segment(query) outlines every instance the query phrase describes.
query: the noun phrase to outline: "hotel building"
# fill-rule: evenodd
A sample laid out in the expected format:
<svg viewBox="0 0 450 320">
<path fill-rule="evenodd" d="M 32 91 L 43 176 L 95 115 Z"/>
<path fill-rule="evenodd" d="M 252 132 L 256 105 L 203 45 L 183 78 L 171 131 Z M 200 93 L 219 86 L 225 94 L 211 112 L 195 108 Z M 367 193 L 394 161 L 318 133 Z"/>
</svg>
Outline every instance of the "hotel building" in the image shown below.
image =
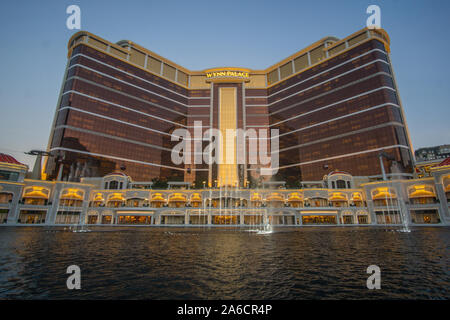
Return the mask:
<svg viewBox="0 0 450 320">
<path fill-rule="evenodd" d="M 52 127 L 42 179 L 36 178 L 39 170 L 33 169 L 32 180 L 27 173 L 29 168 L 8 155 L 0 154 L 0 225 L 98 225 L 107 226 L 128 225 L 263 226 L 268 224 L 284 226 L 332 225 L 450 225 L 450 158 L 427 167 L 427 174 L 419 175 L 415 165 L 407 127 L 389 56 L 390 41 L 386 31 L 363 29 L 343 39 L 326 37 L 264 70 L 228 67 L 191 71 L 130 41 L 110 42 L 87 32 L 78 32 L 69 41 L 68 61 Z M 233 160 L 228 163 L 174 163 L 170 154 L 179 141 L 172 141 L 178 129 L 186 129 L 192 136 L 186 140 L 204 150 L 210 142 L 204 135 L 210 130 L 279 130 L 264 137 L 260 131 L 238 144 L 225 139 L 220 148 Z M 255 140 L 269 142 L 270 147 L 279 142 L 279 149 L 271 154 L 279 159 L 274 176 L 262 175 L 267 163 L 250 163 L 251 147 Z M 236 160 L 239 154 L 245 154 L 243 163 Z M 163 187 L 162 179 L 168 181 L 168 187 Z"/>
<path fill-rule="evenodd" d="M 25 178 L 28 168 L 9 156 L 0 154 L 0 226 L 63 226 L 72 225 L 121 226 L 127 225 L 140 226 L 206 226 L 262 227 L 266 225 L 299 227 L 313 225 L 358 226 L 401 226 L 405 224 L 419 226 L 429 225 L 450 226 L 450 158 L 431 168 L 429 177 L 417 179 L 398 179 L 370 182 L 368 177 L 358 177 L 342 171 L 331 171 L 322 180 L 311 182 L 301 188 L 287 188 L 282 184 L 267 183 L 260 188 L 201 188 L 191 189 L 189 183 L 172 182 L 166 189 L 154 188 L 151 182 L 138 182 L 121 172 L 114 172 L 102 177 L 81 178 L 81 182 L 38 180 Z"/>
<path fill-rule="evenodd" d="M 261 164 L 249 164 L 248 149 L 251 137 L 240 147 L 224 145 L 224 150 L 232 150 L 235 154 L 242 149 L 246 155 L 244 164 L 189 164 L 175 165 L 171 160 L 171 150 L 179 142 L 170 140 L 175 129 L 187 129 L 194 134 L 196 122 L 201 121 L 201 133 L 213 127 L 223 132 L 227 129 L 279 129 L 278 134 L 268 137 L 268 141 L 279 140 L 279 163 L 274 180 L 286 182 L 289 187 L 301 181 L 318 181 L 331 172 L 341 170 L 355 176 L 364 176 L 377 181 L 382 175 L 381 159 L 388 178 L 412 178 L 413 160 L 412 149 L 389 55 L 390 49 L 390 38 L 384 30 L 363 29 L 343 39 L 326 37 L 264 70 L 229 67 L 192 71 L 130 41 L 110 42 L 88 32 L 78 32 L 69 40 L 67 65 L 47 150 L 53 154 L 45 163 L 44 172 L 48 180 L 79 182 L 81 178 L 102 177 L 113 172 L 121 172 L 135 181 L 150 181 L 155 178 L 199 184 L 246 187 L 249 182 L 261 183 L 271 177 L 260 177 Z M 203 149 L 209 141 L 199 141 Z M 379 152 L 384 152 L 387 157 L 379 157 Z"/>
</svg>

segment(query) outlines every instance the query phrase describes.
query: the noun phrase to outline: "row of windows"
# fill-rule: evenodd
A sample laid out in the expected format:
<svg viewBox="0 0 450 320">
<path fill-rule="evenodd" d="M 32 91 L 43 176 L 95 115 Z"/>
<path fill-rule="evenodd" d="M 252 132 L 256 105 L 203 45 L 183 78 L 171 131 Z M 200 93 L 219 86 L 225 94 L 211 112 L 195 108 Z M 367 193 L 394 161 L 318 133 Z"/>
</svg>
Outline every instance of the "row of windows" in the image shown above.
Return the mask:
<svg viewBox="0 0 450 320">
<path fill-rule="evenodd" d="M 77 56 L 71 61 L 71 65 L 79 64 L 80 66 L 75 66 L 70 69 L 68 73 L 68 77 L 77 74 L 81 74 L 79 70 L 84 70 L 87 72 L 97 73 L 96 72 L 88 70 L 84 66 L 108 75 L 113 78 L 105 77 L 107 79 L 115 79 L 120 80 L 139 87 L 143 89 L 151 91 L 163 96 L 177 101 L 180 103 L 187 104 L 188 98 L 167 90 L 148 82 L 142 80 L 134 76 L 130 75 L 124 73 L 101 64 L 85 57 L 81 56 Z"/>
<path fill-rule="evenodd" d="M 99 154 L 109 156 L 107 155 L 128 159 L 136 160 L 151 163 L 169 165 L 176 167 L 170 161 L 170 151 L 166 151 L 146 146 L 139 145 L 127 142 L 118 141 L 114 139 L 99 136 L 83 132 L 65 129 L 63 138 L 60 147 L 78 150 L 86 152 Z M 169 160 L 167 162 L 163 160 Z"/>
<path fill-rule="evenodd" d="M 147 104 L 153 105 L 162 109 L 171 111 L 174 110 L 185 115 L 187 112 L 187 107 L 178 102 L 165 100 L 166 99 L 153 94 L 122 83 L 119 83 L 104 77 L 98 74 L 79 67 L 77 71 L 78 75 L 74 84 L 84 87 L 87 85 L 97 91 L 101 90 L 109 94 L 114 93 L 120 96 L 130 98 L 134 100 L 139 100 Z M 75 85 L 73 89 L 78 88 Z"/>
<path fill-rule="evenodd" d="M 304 162 L 347 154 L 384 147 L 384 146 L 397 145 L 398 143 L 394 130 L 391 126 L 390 128 L 384 128 L 376 129 L 353 135 L 335 139 L 320 143 L 301 147 L 297 149 L 292 149 L 280 152 L 280 166 L 290 165 L 296 163 L 293 158 L 293 154 L 298 153 L 300 162 Z"/>
<path fill-rule="evenodd" d="M 378 51 L 374 51 L 345 64 L 338 67 L 330 71 L 325 72 L 316 76 L 313 75 L 313 78 L 305 81 L 305 80 L 299 82 L 288 89 L 287 89 L 269 97 L 268 102 L 272 103 L 290 95 L 294 93 L 305 89 L 318 84 L 319 83 L 326 81 L 331 78 L 338 76 L 346 72 L 353 72 L 353 70 L 369 63 L 373 62 L 378 59 L 386 61 L 385 55 Z M 388 66 L 385 64 L 386 63 L 378 62 L 382 65 Z M 383 69 L 388 73 L 389 69 Z"/>
<path fill-rule="evenodd" d="M 326 94 L 335 90 L 339 91 L 343 90 L 348 91 L 347 87 L 357 83 L 359 88 L 362 79 L 370 80 L 374 77 L 378 77 L 378 72 L 383 72 L 381 63 L 377 62 L 361 69 L 352 72 L 336 79 L 327 82 L 318 86 L 296 94 L 281 101 L 279 101 L 269 107 L 270 112 L 274 112 L 281 109 L 294 105 L 294 104 L 317 96 L 321 94 Z M 386 76 L 385 76 L 387 78 L 391 78 Z"/>
<path fill-rule="evenodd" d="M 0 170 L 0 180 L 14 181 L 18 181 L 19 175 L 19 173 L 17 172 L 2 170 Z"/>
<path fill-rule="evenodd" d="M 346 52 L 341 54 L 300 73 L 297 75 L 283 81 L 272 87 L 268 88 L 267 94 L 270 95 L 286 88 L 296 83 L 306 79 L 319 73 L 325 70 L 333 67 L 353 58 L 355 58 L 373 49 L 379 49 L 385 51 L 384 45 L 380 41 L 373 40 L 360 45 Z"/>
<path fill-rule="evenodd" d="M 97 114 L 129 123 L 155 130 L 167 133 L 175 127 L 182 127 L 182 125 L 186 125 L 186 117 L 178 115 L 172 114 L 170 120 L 165 117 L 169 122 L 159 119 L 151 117 L 135 112 L 121 108 L 105 103 L 96 101 L 90 98 L 75 94 L 71 94 L 68 105 L 78 109 Z M 64 113 L 64 110 L 59 111 Z"/>
<path fill-rule="evenodd" d="M 120 123 L 86 114 L 71 109 L 67 114 L 66 124 L 73 127 L 96 132 L 140 142 L 161 147 L 167 146 L 172 147 L 176 142 L 170 142 L 171 138 L 169 135 L 164 135 L 160 133 L 147 130 Z M 57 144 L 52 145 L 57 147 Z"/>
<path fill-rule="evenodd" d="M 387 106 L 385 107 L 379 108 L 338 120 L 332 121 L 322 125 L 313 127 L 308 129 L 295 132 L 289 131 L 289 134 L 280 137 L 280 149 L 282 149 L 301 144 L 339 135 L 358 130 L 383 124 L 387 122 L 395 121 L 394 113 L 398 112 L 398 108 Z M 283 132 L 280 127 L 280 134 L 284 133 Z"/>
<path fill-rule="evenodd" d="M 79 46 L 73 50 L 72 55 L 73 56 L 79 53 L 82 53 L 120 69 L 144 79 L 162 86 L 177 92 L 184 95 L 187 95 L 188 90 L 174 83 L 160 77 L 151 73 L 147 72 L 127 63 L 105 54 L 99 51 L 89 47 L 85 46 Z M 148 67 L 152 66 L 151 61 Z"/>
<path fill-rule="evenodd" d="M 302 128 L 350 114 L 375 106 L 381 105 L 388 102 L 396 104 L 397 100 L 392 98 L 395 97 L 390 90 L 379 90 L 369 94 L 363 95 L 325 109 L 323 112 L 316 112 L 303 116 L 292 119 L 289 118 L 297 115 L 301 115 L 307 112 L 314 110 L 315 104 L 310 104 L 306 105 L 301 108 L 295 108 L 297 112 L 293 114 L 292 109 L 278 113 L 270 117 L 271 122 L 275 128 L 279 128 L 282 133 Z M 401 119 L 395 118 L 396 121 L 402 122 Z M 283 121 L 285 122 L 278 123 L 278 122 Z"/>
</svg>

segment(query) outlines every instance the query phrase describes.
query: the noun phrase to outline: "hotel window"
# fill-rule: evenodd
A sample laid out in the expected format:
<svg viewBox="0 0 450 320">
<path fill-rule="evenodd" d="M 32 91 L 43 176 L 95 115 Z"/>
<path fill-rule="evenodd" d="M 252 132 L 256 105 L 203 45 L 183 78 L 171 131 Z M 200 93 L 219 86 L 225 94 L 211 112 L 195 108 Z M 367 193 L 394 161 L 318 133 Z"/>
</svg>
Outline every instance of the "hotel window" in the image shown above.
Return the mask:
<svg viewBox="0 0 450 320">
<path fill-rule="evenodd" d="M 71 47 L 79 43 L 84 42 L 85 42 L 85 40 L 86 36 L 82 36 L 77 38 L 72 42 Z"/>
<path fill-rule="evenodd" d="M 345 47 L 345 43 L 346 42 L 342 43 L 330 49 L 329 52 L 330 55 L 334 55 L 344 50 L 346 46 Z"/>
<path fill-rule="evenodd" d="M 297 72 L 308 67 L 309 63 L 308 62 L 308 56 L 309 55 L 305 54 L 299 57 L 298 57 L 294 60 L 295 72 Z"/>
<path fill-rule="evenodd" d="M 365 32 L 361 34 L 356 36 L 356 37 L 351 38 L 353 39 L 348 40 L 348 45 L 351 46 L 352 46 L 362 41 L 367 38 L 367 33 Z"/>
<path fill-rule="evenodd" d="M 337 180 L 336 182 L 337 184 L 337 188 L 340 189 L 345 189 L 346 187 L 345 181 L 343 180 Z"/>
<path fill-rule="evenodd" d="M 109 188 L 107 189 L 118 189 L 118 181 L 112 181 L 109 183 Z"/>
<path fill-rule="evenodd" d="M 278 73 L 278 69 L 273 70 L 272 72 L 268 73 L 267 78 L 268 83 L 269 85 L 274 83 L 278 81 L 279 80 Z"/>
<path fill-rule="evenodd" d="M 164 63 L 163 68 L 163 76 L 172 80 L 175 80 L 175 76 L 176 70 L 175 68 Z"/>
<path fill-rule="evenodd" d="M 88 43 L 102 50 L 106 50 L 107 46 L 106 44 L 92 37 L 89 37 L 88 39 Z"/>
<path fill-rule="evenodd" d="M 145 63 L 145 54 L 133 48 L 131 48 L 130 62 L 131 62 L 143 67 Z"/>
<path fill-rule="evenodd" d="M 368 224 L 368 217 L 364 215 L 358 215 L 358 223 L 361 224 Z"/>
<path fill-rule="evenodd" d="M 127 57 L 127 53 L 121 51 L 113 47 L 110 47 L 110 53 L 111 53 L 123 59 L 126 59 Z"/>
<path fill-rule="evenodd" d="M 317 63 L 318 62 L 325 58 L 324 45 L 322 45 L 310 51 L 310 56 L 311 64 Z"/>
<path fill-rule="evenodd" d="M 384 40 L 387 41 L 387 39 L 381 34 L 376 31 L 372 30 L 370 30 L 370 34 L 372 37 L 376 37 Z"/>
<path fill-rule="evenodd" d="M 80 212 L 64 211 L 58 211 L 55 220 L 55 224 L 75 224 L 79 223 L 80 219 Z"/>
<path fill-rule="evenodd" d="M 0 170 L 0 180 L 14 181 L 18 181 L 19 174 L 18 172 L 14 172 L 10 171 Z"/>
<path fill-rule="evenodd" d="M 177 76 L 177 82 L 186 86 L 187 86 L 188 82 L 188 78 L 187 74 L 179 70 L 178 69 Z"/>
<path fill-rule="evenodd" d="M 148 69 L 153 72 L 157 74 L 160 74 L 161 72 L 161 61 L 154 58 L 150 56 L 148 56 L 147 66 L 147 70 Z"/>
<path fill-rule="evenodd" d="M 292 63 L 291 61 L 280 67 L 281 80 L 287 77 L 292 74 Z"/>
</svg>

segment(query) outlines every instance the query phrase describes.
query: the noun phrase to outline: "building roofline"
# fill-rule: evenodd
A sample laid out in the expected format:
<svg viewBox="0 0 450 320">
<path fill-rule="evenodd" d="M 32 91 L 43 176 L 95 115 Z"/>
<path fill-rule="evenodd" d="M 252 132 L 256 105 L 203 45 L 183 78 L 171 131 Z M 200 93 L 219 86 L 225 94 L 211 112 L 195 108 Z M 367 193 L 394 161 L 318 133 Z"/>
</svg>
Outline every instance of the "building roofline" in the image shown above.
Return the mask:
<svg viewBox="0 0 450 320">
<path fill-rule="evenodd" d="M 366 27 L 357 31 L 342 39 L 332 36 L 327 36 L 313 43 L 264 69 L 252 69 L 243 67 L 239 67 L 239 69 L 248 69 L 251 74 L 265 74 L 279 67 L 301 55 L 321 45 L 327 41 L 335 41 L 331 46 L 327 47 L 327 50 L 341 44 L 350 39 L 360 34 L 365 30 L 375 30 L 380 33 L 385 37 L 385 43 L 389 52 L 390 40 L 389 35 L 385 30 L 380 28 L 376 29 L 370 29 Z M 116 49 L 127 52 L 124 48 L 124 46 L 130 46 L 141 52 L 146 53 L 190 75 L 204 75 L 207 70 L 213 69 L 217 69 L 217 67 L 212 68 L 210 67 L 199 70 L 191 70 L 184 67 L 132 41 L 128 40 L 121 40 L 115 43 L 109 41 L 99 36 L 83 30 L 72 35 L 68 42 L 69 52 L 72 46 L 72 42 L 77 38 L 83 35 L 93 37 L 100 41 L 112 46 Z M 222 69 L 227 68 L 232 68 L 230 67 L 222 67 Z M 383 38 L 378 40 L 383 41 Z"/>
</svg>

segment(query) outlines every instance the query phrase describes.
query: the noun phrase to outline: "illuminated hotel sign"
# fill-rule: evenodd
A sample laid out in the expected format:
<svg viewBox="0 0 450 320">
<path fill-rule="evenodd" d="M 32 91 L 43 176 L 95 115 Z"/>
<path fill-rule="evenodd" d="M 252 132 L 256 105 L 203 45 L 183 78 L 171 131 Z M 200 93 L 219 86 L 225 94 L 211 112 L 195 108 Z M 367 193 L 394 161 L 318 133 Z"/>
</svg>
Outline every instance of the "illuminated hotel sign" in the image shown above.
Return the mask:
<svg viewBox="0 0 450 320">
<path fill-rule="evenodd" d="M 226 68 L 222 69 L 215 69 L 207 70 L 205 71 L 206 75 L 207 81 L 248 81 L 250 80 L 250 75 L 249 70 L 243 69 L 229 69 Z"/>
</svg>

